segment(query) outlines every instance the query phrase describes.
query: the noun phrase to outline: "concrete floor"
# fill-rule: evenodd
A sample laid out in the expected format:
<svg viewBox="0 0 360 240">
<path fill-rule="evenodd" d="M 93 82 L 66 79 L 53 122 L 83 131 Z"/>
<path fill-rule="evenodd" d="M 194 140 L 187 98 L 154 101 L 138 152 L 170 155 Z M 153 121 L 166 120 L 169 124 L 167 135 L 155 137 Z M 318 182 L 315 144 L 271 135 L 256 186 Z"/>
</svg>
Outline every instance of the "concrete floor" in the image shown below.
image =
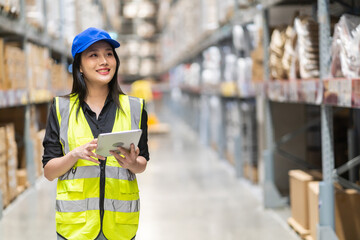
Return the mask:
<svg viewBox="0 0 360 240">
<path fill-rule="evenodd" d="M 262 207 L 260 187 L 252 185 L 245 180 L 236 179 L 234 170 L 226 161 L 218 159 L 217 154 L 212 150 L 200 144 L 195 133 L 181 121 L 172 117 L 166 120 L 171 122 L 172 130 L 170 134 L 164 135 L 150 135 L 149 142 L 151 160 L 146 171 L 138 176 L 139 187 L 141 192 L 141 214 L 137 240 L 260 240 L 299 240 L 298 236 L 287 226 L 286 219 L 289 214 L 289 209 L 276 210 L 267 210 Z M 28 189 L 21 195 L 4 211 L 4 215 L 0 223 L 0 239 L 13 240 L 33 239 L 42 240 L 56 239 L 54 214 L 56 182 L 49 182 L 43 178 L 37 181 L 36 185 Z M 165 111 L 165 115 L 171 115 Z"/>
</svg>

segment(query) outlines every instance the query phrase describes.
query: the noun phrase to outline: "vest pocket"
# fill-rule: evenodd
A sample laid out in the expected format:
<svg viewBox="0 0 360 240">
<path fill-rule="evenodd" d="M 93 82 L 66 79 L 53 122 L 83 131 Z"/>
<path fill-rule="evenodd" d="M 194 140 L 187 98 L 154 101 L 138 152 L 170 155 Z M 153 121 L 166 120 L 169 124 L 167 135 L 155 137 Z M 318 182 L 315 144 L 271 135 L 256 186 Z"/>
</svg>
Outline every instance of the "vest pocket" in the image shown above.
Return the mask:
<svg viewBox="0 0 360 240">
<path fill-rule="evenodd" d="M 84 186 L 84 179 L 72 179 L 70 180 L 64 180 L 58 181 L 57 191 L 58 195 L 60 193 L 64 193 L 69 192 L 67 193 L 74 192 L 83 192 Z"/>
<path fill-rule="evenodd" d="M 138 224 L 139 220 L 139 212 L 116 212 L 115 215 L 115 222 L 119 224 Z"/>
<path fill-rule="evenodd" d="M 138 193 L 139 191 L 137 181 L 136 179 L 131 181 L 124 180 L 120 180 L 119 183 L 120 187 L 119 188 L 119 192 L 123 194 L 131 194 Z"/>
<path fill-rule="evenodd" d="M 56 222 L 62 224 L 78 224 L 85 223 L 86 221 L 86 211 L 82 211 L 84 212 L 56 212 Z"/>
</svg>

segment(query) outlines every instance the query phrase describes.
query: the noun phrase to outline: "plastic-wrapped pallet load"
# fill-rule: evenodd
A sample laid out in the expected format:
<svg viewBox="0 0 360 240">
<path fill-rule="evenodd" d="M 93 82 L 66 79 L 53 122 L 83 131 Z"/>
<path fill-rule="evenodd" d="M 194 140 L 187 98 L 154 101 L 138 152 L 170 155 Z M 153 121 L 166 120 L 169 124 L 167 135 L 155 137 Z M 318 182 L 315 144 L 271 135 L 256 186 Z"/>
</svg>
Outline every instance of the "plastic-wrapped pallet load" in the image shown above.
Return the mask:
<svg viewBox="0 0 360 240">
<path fill-rule="evenodd" d="M 123 8 L 123 16 L 126 18 L 135 18 L 137 16 L 138 8 L 138 4 L 135 2 L 128 2 L 130 3 L 126 3 Z"/>
<path fill-rule="evenodd" d="M 139 73 L 139 69 L 140 61 L 139 57 L 133 56 L 132 57 L 128 59 L 127 64 L 127 66 L 126 73 L 132 75 L 137 75 Z"/>
<path fill-rule="evenodd" d="M 223 1 L 218 1 L 218 5 L 219 21 L 221 24 L 225 24 L 226 22 L 230 20 L 233 15 L 235 5 L 235 1 L 231 0 L 221 0 Z"/>
<path fill-rule="evenodd" d="M 245 97 L 251 96 L 253 94 L 252 83 L 251 85 L 252 75 L 252 71 L 249 71 L 249 69 L 252 69 L 253 62 L 251 58 L 249 57 L 245 57 L 247 58 L 239 58 L 237 61 L 237 85 L 239 92 L 240 96 Z"/>
<path fill-rule="evenodd" d="M 202 78 L 203 82 L 202 83 L 204 87 L 218 87 L 219 82 L 220 84 L 221 76 L 220 68 L 221 56 L 220 51 L 218 47 L 213 46 L 209 48 L 203 52 L 203 59 L 204 57 L 203 65 Z"/>
<path fill-rule="evenodd" d="M 65 44 L 71 49 L 70 47 L 72 43 L 73 39 L 77 32 L 79 32 L 84 29 L 81 28 L 81 23 L 78 14 L 76 10 L 76 4 L 80 3 L 81 2 L 81 4 L 86 5 L 82 1 L 68 0 L 61 0 L 63 1 L 64 11 L 66 13 L 66 17 L 64 19 L 62 24 L 63 32 L 65 40 Z M 96 16 L 92 16 L 92 18 L 96 19 Z"/>
<path fill-rule="evenodd" d="M 286 38 L 285 33 L 285 29 L 283 28 L 278 28 L 273 30 L 273 32 L 271 36 L 270 49 L 270 70 L 271 78 L 274 79 L 278 79 L 282 80 L 286 77 L 284 68 L 282 62 L 281 62 L 284 55 L 284 47 Z"/>
<path fill-rule="evenodd" d="M 295 79 L 299 78 L 298 67 L 298 63 L 296 49 L 297 39 L 297 35 L 295 30 L 292 26 L 288 26 L 285 31 L 285 36 L 284 53 L 282 59 L 282 65 L 285 72 L 285 78 L 290 79 Z"/>
<path fill-rule="evenodd" d="M 156 12 L 156 8 L 154 4 L 149 1 L 142 1 L 140 5 L 139 3 L 137 14 L 137 17 L 142 18 L 150 18 L 155 16 Z"/>
<path fill-rule="evenodd" d="M 339 21 L 335 26 L 331 50 L 332 54 L 331 73 L 332 77 L 339 77 L 358 78 L 360 75 L 360 17 L 347 14 L 344 14 Z"/>
<path fill-rule="evenodd" d="M 155 27 L 152 23 L 144 21 L 139 24 L 138 24 L 136 29 L 137 35 L 143 38 L 149 38 L 153 37 L 156 31 L 156 29 Z"/>
<path fill-rule="evenodd" d="M 299 62 L 299 66 L 300 76 L 302 79 L 317 78 L 319 77 L 319 32 L 318 34 L 319 29 L 318 24 L 315 20 L 310 17 L 303 16 L 295 18 L 294 22 L 294 26 L 297 34 L 297 47 Z"/>
<path fill-rule="evenodd" d="M 225 55 L 224 77 L 224 81 L 221 84 L 221 91 L 224 96 L 232 96 L 237 95 L 238 92 L 235 80 L 236 80 L 236 62 L 237 58 L 235 54 L 230 53 Z"/>
<path fill-rule="evenodd" d="M 206 1 L 201 1 L 203 2 L 202 7 L 202 13 L 203 18 L 202 20 L 203 26 L 203 30 L 205 30 L 206 31 L 215 29 L 219 27 L 218 14 L 219 9 L 218 11 L 217 1 L 215 0 L 210 0 Z"/>
<path fill-rule="evenodd" d="M 146 57 L 155 56 L 156 54 L 156 43 L 146 41 L 141 43 L 139 48 L 138 53 L 140 57 Z"/>
<path fill-rule="evenodd" d="M 143 58 L 141 61 L 141 63 L 139 73 L 142 76 L 148 76 L 154 73 L 156 69 L 156 64 L 154 60 L 150 58 Z"/>
<path fill-rule="evenodd" d="M 25 1 L 26 11 L 26 18 L 28 23 L 29 23 L 36 28 L 42 30 L 44 29 L 44 23 L 43 6 L 43 0 L 27 0 Z"/>
<path fill-rule="evenodd" d="M 103 29 L 105 25 L 104 15 L 103 15 L 99 5 L 95 3 L 91 0 L 76 1 L 72 0 L 67 0 L 68 4 L 75 5 L 76 7 L 76 15 L 73 15 L 75 19 L 74 23 L 72 18 L 70 25 L 71 23 L 73 26 L 75 22 L 77 27 L 76 32 L 80 32 L 84 30 L 89 27 L 94 27 Z M 70 10 L 74 11 L 73 7 L 70 7 Z"/>
<path fill-rule="evenodd" d="M 200 85 L 200 78 L 201 68 L 199 63 L 195 62 L 190 65 L 189 72 L 187 78 L 185 80 L 188 85 L 192 87 L 199 87 Z"/>
<path fill-rule="evenodd" d="M 60 37 L 60 0 L 46 0 L 47 16 L 47 26 L 46 26 L 49 36 L 56 39 Z"/>
</svg>

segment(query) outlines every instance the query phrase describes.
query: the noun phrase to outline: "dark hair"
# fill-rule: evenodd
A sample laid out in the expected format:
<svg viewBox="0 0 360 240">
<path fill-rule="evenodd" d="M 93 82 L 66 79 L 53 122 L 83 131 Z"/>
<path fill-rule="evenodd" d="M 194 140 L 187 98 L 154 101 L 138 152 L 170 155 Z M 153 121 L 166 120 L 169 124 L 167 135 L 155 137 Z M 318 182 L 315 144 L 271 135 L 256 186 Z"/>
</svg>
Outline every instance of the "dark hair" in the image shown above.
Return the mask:
<svg viewBox="0 0 360 240">
<path fill-rule="evenodd" d="M 77 53 L 74 58 L 72 65 L 72 67 L 73 83 L 71 93 L 67 96 L 70 96 L 74 94 L 77 94 L 78 98 L 77 96 L 76 102 L 78 99 L 79 103 L 79 106 L 77 110 L 77 115 L 80 109 L 80 106 L 82 106 L 88 93 L 88 92 L 84 78 L 81 72 L 80 73 L 81 58 L 81 54 L 83 53 Z M 111 96 L 113 100 L 117 106 L 121 111 L 123 110 L 119 101 L 119 94 L 123 94 L 124 96 L 124 93 L 120 87 L 120 86 L 117 79 L 118 75 L 118 69 L 120 65 L 120 61 L 118 56 L 114 48 L 115 47 L 112 47 L 113 53 L 116 60 L 116 66 L 115 73 L 112 79 L 108 84 L 109 89 Z"/>
</svg>

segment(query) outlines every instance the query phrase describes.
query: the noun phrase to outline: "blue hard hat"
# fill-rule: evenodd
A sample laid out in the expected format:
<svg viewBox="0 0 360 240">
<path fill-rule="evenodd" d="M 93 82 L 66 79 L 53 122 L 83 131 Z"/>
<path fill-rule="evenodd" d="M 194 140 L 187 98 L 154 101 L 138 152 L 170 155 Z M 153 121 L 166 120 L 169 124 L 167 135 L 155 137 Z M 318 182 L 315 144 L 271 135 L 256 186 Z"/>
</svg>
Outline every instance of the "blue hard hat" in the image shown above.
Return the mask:
<svg viewBox="0 0 360 240">
<path fill-rule="evenodd" d="M 113 39 L 111 37 L 106 31 L 92 27 L 90 27 L 80 33 L 74 38 L 72 46 L 72 53 L 73 59 L 77 53 L 80 53 L 87 49 L 90 46 L 96 42 L 103 40 L 107 41 L 110 44 L 115 48 L 119 47 L 120 43 Z"/>
</svg>

